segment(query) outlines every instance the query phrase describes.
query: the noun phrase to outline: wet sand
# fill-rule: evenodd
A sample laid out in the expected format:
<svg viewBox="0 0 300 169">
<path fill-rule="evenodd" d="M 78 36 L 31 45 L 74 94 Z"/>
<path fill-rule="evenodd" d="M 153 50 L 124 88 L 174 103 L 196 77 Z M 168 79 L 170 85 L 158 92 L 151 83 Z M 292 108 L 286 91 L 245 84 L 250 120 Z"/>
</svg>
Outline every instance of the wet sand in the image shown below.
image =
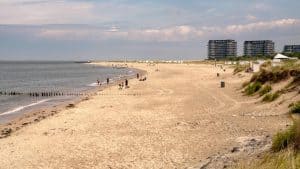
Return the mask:
<svg viewBox="0 0 300 169">
<path fill-rule="evenodd" d="M 130 64 L 128 65 L 148 71 L 147 81 L 139 81 L 135 79 L 129 81 L 130 88 L 121 90 L 116 86 L 111 86 L 85 101 L 77 104 L 72 108 L 65 109 L 43 120 L 25 127 L 13 133 L 8 137 L 0 140 L 0 168 L 185 168 L 199 165 L 200 161 L 214 154 L 228 152 L 237 142 L 240 138 L 270 135 L 285 127 L 290 121 L 286 114 L 288 103 L 281 103 L 285 106 L 279 106 L 280 101 L 270 104 L 261 104 L 256 97 L 244 97 L 239 90 L 242 83 L 251 76 L 247 75 L 241 76 L 232 76 L 232 69 L 227 68 L 225 73 L 212 65 L 204 64 L 191 65 L 181 64 L 160 64 L 156 66 L 150 66 L 146 64 Z M 220 88 L 220 80 L 225 80 L 226 88 Z M 215 76 L 220 72 L 220 77 Z M 98 63 L 104 65 L 109 63 Z"/>
</svg>

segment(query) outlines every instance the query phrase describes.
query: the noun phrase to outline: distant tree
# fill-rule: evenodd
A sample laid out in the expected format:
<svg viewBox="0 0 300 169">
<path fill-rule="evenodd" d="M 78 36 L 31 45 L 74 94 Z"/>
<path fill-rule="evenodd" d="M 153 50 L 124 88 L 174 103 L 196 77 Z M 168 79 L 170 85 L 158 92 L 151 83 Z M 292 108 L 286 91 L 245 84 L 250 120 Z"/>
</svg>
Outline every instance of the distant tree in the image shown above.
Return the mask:
<svg viewBox="0 0 300 169">
<path fill-rule="evenodd" d="M 285 55 L 289 57 L 298 57 L 296 58 L 300 59 L 300 52 L 296 52 L 292 53 L 282 53 Z"/>
</svg>

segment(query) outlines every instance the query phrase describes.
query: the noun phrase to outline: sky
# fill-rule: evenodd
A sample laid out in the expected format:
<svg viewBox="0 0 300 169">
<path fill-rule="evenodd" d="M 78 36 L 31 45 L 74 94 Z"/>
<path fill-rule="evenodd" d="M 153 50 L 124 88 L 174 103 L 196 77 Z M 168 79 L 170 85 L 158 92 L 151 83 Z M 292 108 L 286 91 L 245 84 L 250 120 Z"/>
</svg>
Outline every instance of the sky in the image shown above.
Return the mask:
<svg viewBox="0 0 300 169">
<path fill-rule="evenodd" d="M 300 44 L 300 23 L 299 0 L 195 0 L 93 0 L 0 0 L 0 60 L 106 60 L 133 59 L 202 59 L 207 58 L 207 44 L 209 39 L 235 39 L 238 43 L 238 54 L 242 56 L 243 40 L 274 40 L 277 52 L 281 52 L 285 44 Z"/>
</svg>

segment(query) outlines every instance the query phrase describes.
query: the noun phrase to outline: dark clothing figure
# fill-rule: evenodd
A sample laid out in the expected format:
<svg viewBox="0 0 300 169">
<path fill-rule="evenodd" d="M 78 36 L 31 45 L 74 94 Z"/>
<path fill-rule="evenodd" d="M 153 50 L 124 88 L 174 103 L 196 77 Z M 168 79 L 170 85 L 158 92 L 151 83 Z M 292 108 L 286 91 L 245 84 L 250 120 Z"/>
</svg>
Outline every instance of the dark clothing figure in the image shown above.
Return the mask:
<svg viewBox="0 0 300 169">
<path fill-rule="evenodd" d="M 109 84 L 109 78 L 107 78 L 107 84 Z"/>
<path fill-rule="evenodd" d="M 139 73 L 137 73 L 137 79 L 139 79 Z"/>
<path fill-rule="evenodd" d="M 125 83 L 125 87 L 128 87 L 128 80 L 126 78 Z"/>
</svg>

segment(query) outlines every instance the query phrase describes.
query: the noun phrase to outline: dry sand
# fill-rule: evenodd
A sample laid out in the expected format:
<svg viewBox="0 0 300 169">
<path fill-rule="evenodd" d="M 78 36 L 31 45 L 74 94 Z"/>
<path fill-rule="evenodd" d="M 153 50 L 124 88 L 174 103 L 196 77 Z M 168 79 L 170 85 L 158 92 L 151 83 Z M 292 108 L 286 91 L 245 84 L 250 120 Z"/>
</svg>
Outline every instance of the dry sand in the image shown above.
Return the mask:
<svg viewBox="0 0 300 169">
<path fill-rule="evenodd" d="M 136 63 L 128 65 L 148 71 L 147 80 L 142 82 L 135 79 L 129 81 L 130 89 L 119 90 L 117 86 L 110 87 L 87 100 L 77 104 L 74 108 L 69 108 L 39 122 L 27 126 L 15 132 L 9 137 L 0 140 L 0 168 L 144 168 L 185 168 L 195 166 L 202 160 L 216 153 L 228 152 L 241 138 L 271 135 L 291 122 L 285 114 L 287 110 L 282 100 L 272 104 L 261 104 L 256 97 L 244 97 L 239 90 L 241 85 L 250 76 L 241 77 L 232 75 L 232 70 L 227 68 L 226 73 L 211 65 L 161 64 L 154 66 Z M 227 83 L 225 88 L 219 88 L 221 78 Z M 221 73 L 221 77 L 216 76 L 217 72 Z"/>
</svg>

